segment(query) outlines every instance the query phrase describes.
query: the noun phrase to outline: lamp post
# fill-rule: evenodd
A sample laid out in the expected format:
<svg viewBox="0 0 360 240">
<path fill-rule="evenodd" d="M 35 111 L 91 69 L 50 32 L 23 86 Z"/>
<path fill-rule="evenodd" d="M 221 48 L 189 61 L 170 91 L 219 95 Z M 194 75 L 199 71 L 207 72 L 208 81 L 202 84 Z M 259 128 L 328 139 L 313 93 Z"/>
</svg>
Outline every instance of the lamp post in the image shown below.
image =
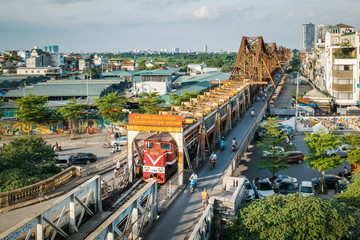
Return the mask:
<svg viewBox="0 0 360 240">
<path fill-rule="evenodd" d="M 296 92 L 296 100 L 295 105 L 296 103 L 295 108 L 296 108 L 295 111 L 296 109 L 295 116 L 295 123 L 294 128 L 295 126 L 295 132 L 297 132 L 297 126 L 298 110 L 298 99 L 299 83 L 299 72 L 298 70 L 296 82 L 297 83 Z"/>
<path fill-rule="evenodd" d="M 87 76 L 87 103 L 88 107 L 87 114 L 87 134 L 89 134 L 89 79 Z M 90 79 L 91 77 L 91 71 L 90 73 Z"/>
</svg>

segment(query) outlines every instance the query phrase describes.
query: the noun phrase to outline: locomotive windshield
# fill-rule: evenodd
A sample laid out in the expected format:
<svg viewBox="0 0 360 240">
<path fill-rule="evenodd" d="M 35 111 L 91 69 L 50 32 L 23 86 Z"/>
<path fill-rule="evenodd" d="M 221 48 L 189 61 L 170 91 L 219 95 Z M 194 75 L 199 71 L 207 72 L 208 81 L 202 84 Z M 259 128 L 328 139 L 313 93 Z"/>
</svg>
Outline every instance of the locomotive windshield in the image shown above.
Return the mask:
<svg viewBox="0 0 360 240">
<path fill-rule="evenodd" d="M 155 146 L 153 142 L 146 142 L 146 147 L 145 145 L 146 149 L 154 149 Z"/>
<path fill-rule="evenodd" d="M 161 149 L 164 150 L 170 150 L 170 144 L 168 143 L 161 143 Z"/>
</svg>

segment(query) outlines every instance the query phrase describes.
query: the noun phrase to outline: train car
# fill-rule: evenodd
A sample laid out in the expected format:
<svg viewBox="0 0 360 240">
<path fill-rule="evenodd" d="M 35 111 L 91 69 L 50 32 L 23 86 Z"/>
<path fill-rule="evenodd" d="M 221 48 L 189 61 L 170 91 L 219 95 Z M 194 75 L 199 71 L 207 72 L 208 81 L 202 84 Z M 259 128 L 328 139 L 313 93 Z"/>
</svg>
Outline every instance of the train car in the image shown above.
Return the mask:
<svg viewBox="0 0 360 240">
<path fill-rule="evenodd" d="M 143 177 L 143 181 L 148 181 L 150 177 L 152 179 L 156 179 L 158 183 L 165 183 L 170 176 L 177 171 L 178 149 L 175 141 L 169 133 L 165 132 L 156 134 L 149 137 L 144 140 L 144 156 Z"/>
</svg>

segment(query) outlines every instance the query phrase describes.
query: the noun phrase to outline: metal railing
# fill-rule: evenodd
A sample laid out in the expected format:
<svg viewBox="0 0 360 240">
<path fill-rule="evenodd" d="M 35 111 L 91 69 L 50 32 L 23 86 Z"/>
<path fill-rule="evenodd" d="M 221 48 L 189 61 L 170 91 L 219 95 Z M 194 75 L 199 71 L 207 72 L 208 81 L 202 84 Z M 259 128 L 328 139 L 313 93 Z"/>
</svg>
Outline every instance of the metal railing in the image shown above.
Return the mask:
<svg viewBox="0 0 360 240">
<path fill-rule="evenodd" d="M 213 207 L 210 205 L 208 205 L 197 224 L 196 225 L 192 233 L 189 238 L 189 240 L 207 240 L 209 239 L 211 234 L 212 216 L 212 211 Z"/>
<path fill-rule="evenodd" d="M 175 175 L 167 182 L 159 188 L 158 198 L 159 208 L 165 208 L 167 204 L 168 204 L 172 197 L 179 189 L 179 188 L 183 186 L 182 184 L 179 184 L 179 176 L 185 173 L 184 172 L 183 170 Z"/>
<path fill-rule="evenodd" d="M 47 179 L 37 183 L 18 189 L 6 192 L 0 193 L 0 208 L 19 203 L 35 198 L 48 193 L 52 191 L 56 188 L 69 181 L 74 177 L 79 176 L 79 168 L 74 166 L 73 166 Z"/>
<path fill-rule="evenodd" d="M 78 230 L 84 223 L 84 218 L 88 216 L 93 216 L 97 213 L 102 211 L 101 190 L 101 181 L 100 176 L 96 176 L 89 180 L 57 200 L 40 212 L 33 214 L 5 232 L 0 234 L 0 239 L 12 240 L 19 239 L 36 239 L 40 240 L 45 239 L 56 239 L 57 235 L 59 235 L 66 239 L 72 234 L 79 231 Z"/>
</svg>

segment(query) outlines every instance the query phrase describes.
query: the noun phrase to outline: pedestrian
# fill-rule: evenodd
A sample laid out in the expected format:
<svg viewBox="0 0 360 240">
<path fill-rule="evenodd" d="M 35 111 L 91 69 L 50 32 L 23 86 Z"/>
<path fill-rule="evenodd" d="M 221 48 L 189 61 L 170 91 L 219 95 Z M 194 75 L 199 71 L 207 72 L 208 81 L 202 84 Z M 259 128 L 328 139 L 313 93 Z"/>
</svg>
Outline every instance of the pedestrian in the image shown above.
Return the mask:
<svg viewBox="0 0 360 240">
<path fill-rule="evenodd" d="M 116 169 L 119 170 L 121 166 L 120 160 L 119 159 L 116 163 Z"/>
<path fill-rule="evenodd" d="M 348 173 L 347 170 L 346 165 L 343 170 L 343 176 L 344 178 L 347 174 Z"/>
<path fill-rule="evenodd" d="M 59 146 L 57 141 L 55 144 L 55 150 L 58 151 L 59 150 Z"/>
<path fill-rule="evenodd" d="M 203 211 L 205 210 L 208 205 L 209 193 L 208 195 L 207 190 L 205 187 L 204 190 L 201 194 L 202 198 L 202 207 Z"/>
</svg>

